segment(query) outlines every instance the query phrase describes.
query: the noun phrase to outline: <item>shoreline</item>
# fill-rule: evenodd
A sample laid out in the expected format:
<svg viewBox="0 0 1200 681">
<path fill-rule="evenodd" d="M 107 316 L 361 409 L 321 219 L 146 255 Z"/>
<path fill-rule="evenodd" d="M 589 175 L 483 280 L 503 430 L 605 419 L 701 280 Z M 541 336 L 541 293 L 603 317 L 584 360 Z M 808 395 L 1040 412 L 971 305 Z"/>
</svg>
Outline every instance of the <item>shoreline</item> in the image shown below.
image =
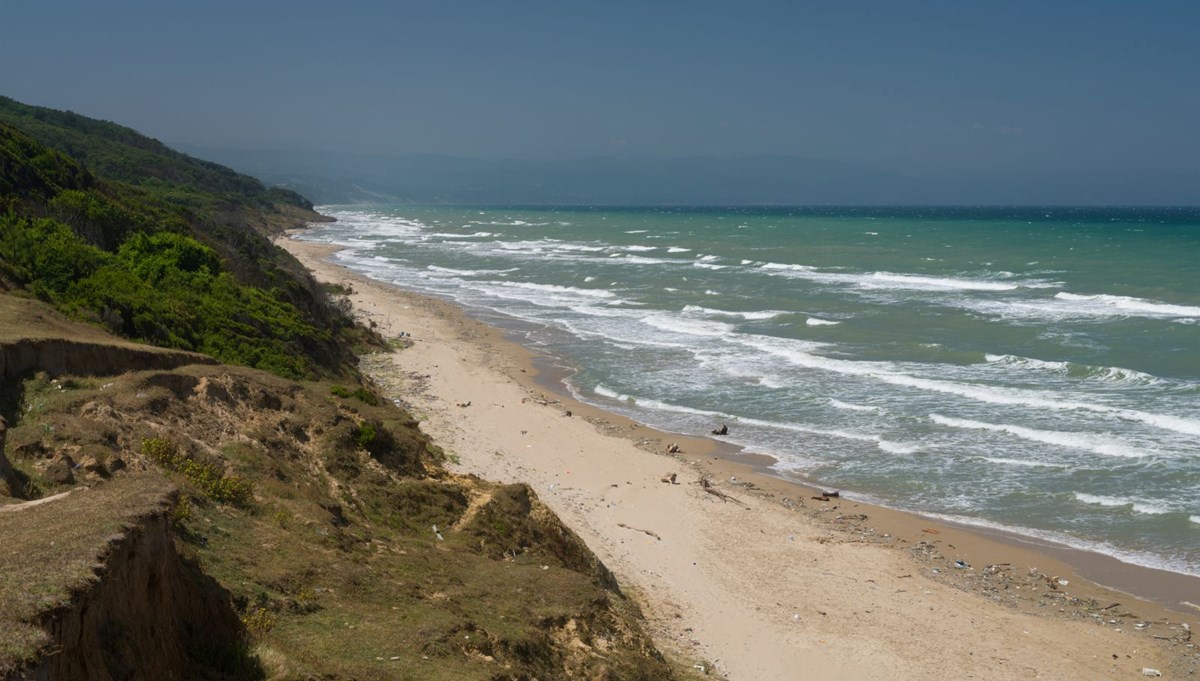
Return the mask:
<svg viewBox="0 0 1200 681">
<path fill-rule="evenodd" d="M 1014 528 L 996 527 L 886 504 L 851 490 L 839 490 L 847 498 L 864 505 L 914 517 L 923 523 L 950 527 L 1040 554 L 1065 565 L 1059 572 L 1069 570 L 1077 576 L 1102 588 L 1154 603 L 1179 618 L 1200 617 L 1200 577 L 1167 569 L 1125 561 L 1095 550 L 1031 534 L 1025 534 Z M 714 456 L 735 466 L 734 475 L 751 473 L 788 485 L 798 485 L 808 493 L 838 488 L 804 476 L 772 470 L 771 466 L 779 460 L 768 453 L 746 453 L 743 446 L 705 435 L 694 435 L 645 426 L 660 435 L 664 441 L 674 438 L 700 442 L 706 456 Z M 557 363 L 557 358 L 537 352 L 522 344 L 520 331 L 495 324 L 488 324 L 503 335 L 504 340 L 517 346 L 530 355 L 533 368 L 532 381 L 561 400 L 570 400 L 598 410 L 613 417 L 635 422 L 633 418 L 607 411 L 604 407 L 582 399 L 568 383 L 572 370 Z M 402 288 L 410 294 L 424 296 L 459 309 L 464 317 L 473 319 L 469 312 L 456 303 Z"/>
<path fill-rule="evenodd" d="M 641 450 L 639 466 L 658 471 L 650 481 L 643 478 L 639 502 L 651 506 L 677 486 L 668 487 L 656 479 L 670 468 L 688 483 L 689 512 L 731 513 L 733 503 L 709 504 L 720 497 L 695 490 L 698 480 L 720 481 L 713 488 L 765 518 L 727 518 L 743 536 L 767 524 L 801 528 L 784 534 L 786 544 L 768 550 L 763 560 L 776 562 L 775 571 L 792 563 L 777 554 L 793 549 L 788 544 L 810 544 L 872 554 L 855 556 L 856 573 L 875 575 L 866 583 L 894 582 L 900 595 L 922 586 L 926 598 L 936 593 L 933 612 L 950 602 L 982 619 L 1022 618 L 1021 632 L 1032 626 L 1046 629 L 1045 636 L 1074 640 L 1072 649 L 1115 635 L 1106 645 L 1128 649 L 1131 642 L 1145 654 L 1160 642 L 1145 635 L 1151 629 L 1163 638 L 1182 621 L 1194 621 L 1197 614 L 1164 605 L 1168 593 L 1178 593 L 1183 581 L 1189 589 L 1200 583 L 1196 578 L 1124 563 L 1077 549 L 1042 545 L 1041 541 L 987 528 L 962 525 L 842 497 L 817 502 L 813 497 L 820 491 L 812 481 L 789 478 L 765 469 L 774 460 L 765 455 L 740 453 L 740 447 L 714 439 L 659 431 L 576 399 L 562 380 L 566 370 L 516 342 L 512 333 L 472 318 L 458 305 L 366 278 L 328 260 L 340 247 L 289 239 L 283 245 L 321 279 L 347 281 L 354 284 L 356 309 L 369 318 L 390 304 L 385 318 L 393 322 L 405 308 L 426 315 L 422 323 L 451 329 L 458 354 L 480 353 L 488 367 L 522 392 L 521 405 L 544 411 L 549 408 L 581 418 L 560 421 L 587 421 L 604 440 L 614 435 Z M 544 460 L 529 459 L 503 465 L 462 448 L 460 469 L 494 479 L 520 473 L 627 585 L 641 594 L 657 640 L 681 642 L 684 651 L 722 652 L 716 666 L 740 678 L 780 678 L 794 660 L 778 668 L 758 667 L 751 676 L 745 676 L 757 662 L 729 657 L 739 647 L 721 638 L 738 639 L 737 632 L 713 631 L 713 625 L 694 615 L 705 607 L 678 594 L 680 589 L 654 575 L 653 547 L 639 547 L 632 558 L 622 529 L 615 534 L 592 521 L 597 508 L 580 506 L 579 499 L 560 500 L 562 473 L 550 471 Z M 470 428 L 463 420 L 477 412 L 450 406 L 444 396 L 439 400 L 415 399 L 408 405 L 414 414 L 430 412 L 422 421 L 429 424 L 436 440 L 446 446 L 446 436 Z M 1129 594 L 1096 583 L 1088 575 L 1116 576 L 1108 582 L 1133 583 L 1137 590 L 1159 601 L 1132 600 Z M 879 603 L 854 599 L 845 587 L 823 578 L 827 589 L 869 614 Z M 792 606 L 794 619 L 785 618 L 774 643 L 795 638 L 787 629 L 808 621 L 811 613 Z M 787 607 L 758 592 L 754 612 Z M 802 659 L 829 666 L 823 651 L 809 645 Z M 414 370 L 407 364 L 396 382 L 412 391 Z M 711 548 L 701 536 L 692 536 L 691 549 L 706 557 Z M 644 530 L 657 518 L 641 514 L 638 522 L 618 526 Z M 856 640 L 877 656 L 905 654 Z M 1113 673 L 1118 662 L 1108 660 L 1101 666 L 1090 666 L 1093 673 Z M 671 456 L 661 453 L 670 441 L 681 445 L 682 454 Z M 1149 667 L 1166 666 L 1171 653 L 1162 652 Z M 707 527 L 686 524 L 681 530 L 703 535 Z M 1062 671 L 1083 674 L 1079 659 Z M 386 375 L 390 361 L 366 373 Z M 910 645 L 921 647 L 924 637 L 914 631 Z M 750 580 L 752 569 L 746 565 L 747 575 L 729 575 L 725 578 Z M 923 665 L 905 658 L 903 668 L 922 669 Z M 952 655 L 941 666 L 959 664 L 965 661 Z M 495 428 L 477 431 L 488 442 Z M 436 382 L 438 375 L 431 372 L 418 381 Z M 1180 637 L 1179 659 L 1189 654 Z M 418 348 L 430 339 L 422 334 L 415 338 Z M 908 574 L 886 575 L 901 570 L 897 564 L 907 565 Z M 652 530 L 645 534 L 665 537 L 665 532 Z M 743 553 L 760 550 L 756 547 L 739 547 Z M 913 652 L 932 660 L 928 650 Z M 656 597 L 661 589 L 669 594 L 665 599 Z M 956 601 L 964 598 L 976 601 L 966 605 Z M 972 567 L 955 568 L 956 560 Z M 857 671 L 841 678 L 860 678 Z M 1134 628 L 1132 622 L 1154 623 Z M 1127 619 L 1112 618 L 1120 610 Z M 803 533 L 818 536 L 796 540 Z M 400 359 L 412 349 L 396 353 Z M 915 576 L 912 582 L 895 582 Z"/>
</svg>

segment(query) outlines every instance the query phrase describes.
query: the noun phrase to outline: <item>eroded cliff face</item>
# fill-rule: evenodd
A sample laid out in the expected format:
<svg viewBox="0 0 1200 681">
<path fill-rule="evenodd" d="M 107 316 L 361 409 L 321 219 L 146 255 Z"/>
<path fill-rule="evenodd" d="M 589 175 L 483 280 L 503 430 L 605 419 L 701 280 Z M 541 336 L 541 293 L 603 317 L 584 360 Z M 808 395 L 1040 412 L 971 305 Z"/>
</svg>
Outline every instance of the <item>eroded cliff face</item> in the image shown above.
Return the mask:
<svg viewBox="0 0 1200 681">
<path fill-rule="evenodd" d="M 42 371 L 52 376 L 69 375 L 110 375 L 131 370 L 170 369 L 189 364 L 217 364 L 212 358 L 194 353 L 138 346 L 131 344 L 111 344 L 59 339 L 24 339 L 0 344 L 0 380 L 9 381 L 35 371 Z"/>
<path fill-rule="evenodd" d="M 49 651 L 34 668 L 9 676 L 10 681 L 90 680 L 95 681 L 146 681 L 201 678 L 217 662 L 238 665 L 241 624 L 229 603 L 228 596 L 214 582 L 185 565 L 176 552 L 165 513 L 145 518 L 141 523 L 111 541 L 109 553 L 102 558 L 95 583 L 48 617 Z"/>
<path fill-rule="evenodd" d="M 11 496 L 13 488 L 15 485 L 14 472 L 10 463 L 4 453 L 7 435 L 7 424 L 4 418 L 0 416 L 0 496 Z"/>
</svg>

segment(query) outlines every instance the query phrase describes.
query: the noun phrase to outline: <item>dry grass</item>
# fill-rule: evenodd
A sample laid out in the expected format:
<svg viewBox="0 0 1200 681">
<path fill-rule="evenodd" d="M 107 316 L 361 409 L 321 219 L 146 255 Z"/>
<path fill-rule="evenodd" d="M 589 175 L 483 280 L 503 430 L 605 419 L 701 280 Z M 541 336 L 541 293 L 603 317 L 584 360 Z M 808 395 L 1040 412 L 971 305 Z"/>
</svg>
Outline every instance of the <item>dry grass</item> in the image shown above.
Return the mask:
<svg viewBox="0 0 1200 681">
<path fill-rule="evenodd" d="M 96 570 L 104 555 L 121 532 L 145 515 L 161 511 L 168 503 L 172 487 L 161 475 L 146 474 L 119 478 L 55 501 L 17 511 L 0 514 L 0 630 L 0 672 L 31 656 L 46 640 L 46 634 L 36 623 L 45 614 L 70 602 L 72 595 L 96 580 Z"/>
<path fill-rule="evenodd" d="M 180 552 L 228 590 L 244 621 L 253 623 L 254 646 L 270 679 L 481 679 L 556 678 L 611 679 L 691 678 L 685 665 L 665 663 L 641 628 L 640 614 L 582 543 L 522 486 L 503 487 L 447 473 L 438 465 L 443 456 L 402 409 L 334 391 L 330 382 L 295 383 L 251 369 L 191 364 L 174 370 L 140 371 L 100 378 L 34 377 L 9 385 L 2 405 L 10 423 L 7 451 L 38 495 L 64 491 L 39 478 L 48 460 L 63 453 L 107 462 L 120 457 L 128 467 L 110 480 L 79 474 L 92 488 L 37 508 L 0 515 L 0 670 L 46 643 L 37 619 L 94 578 L 97 563 L 113 537 L 140 515 L 163 509 L 172 483 L 180 489 L 183 502 L 173 508 Z M 220 503 L 183 475 L 141 456 L 143 439 L 167 440 L 181 458 L 253 483 L 254 495 L 238 505 Z M 7 319 L 30 323 L 16 335 L 78 332 L 79 325 L 20 301 L 0 296 L 0 329 L 13 330 Z"/>
</svg>

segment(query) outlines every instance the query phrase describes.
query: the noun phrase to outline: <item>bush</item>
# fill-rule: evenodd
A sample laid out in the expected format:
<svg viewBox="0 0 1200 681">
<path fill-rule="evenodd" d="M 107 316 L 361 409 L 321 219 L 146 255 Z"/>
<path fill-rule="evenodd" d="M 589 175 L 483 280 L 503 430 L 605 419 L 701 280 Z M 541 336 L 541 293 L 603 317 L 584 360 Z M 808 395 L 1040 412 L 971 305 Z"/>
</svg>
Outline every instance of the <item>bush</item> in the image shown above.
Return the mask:
<svg viewBox="0 0 1200 681">
<path fill-rule="evenodd" d="M 180 474 L 206 497 L 218 502 L 244 506 L 249 504 L 253 497 L 253 483 L 239 475 L 226 475 L 220 467 L 211 464 L 201 463 L 179 452 L 172 441 L 160 438 L 143 439 L 141 449 L 144 457 Z"/>
</svg>

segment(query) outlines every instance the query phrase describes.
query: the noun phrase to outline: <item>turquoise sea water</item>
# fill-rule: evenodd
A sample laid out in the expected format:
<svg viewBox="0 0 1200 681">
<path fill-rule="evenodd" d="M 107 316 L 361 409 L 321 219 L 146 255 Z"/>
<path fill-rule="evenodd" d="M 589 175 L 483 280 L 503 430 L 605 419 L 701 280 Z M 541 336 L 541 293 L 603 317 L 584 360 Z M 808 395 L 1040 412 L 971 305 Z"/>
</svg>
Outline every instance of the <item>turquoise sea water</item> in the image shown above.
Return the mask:
<svg viewBox="0 0 1200 681">
<path fill-rule="evenodd" d="M 323 208 L 340 222 L 317 227 L 302 238 L 346 245 L 338 261 L 372 277 L 448 298 L 505 325 L 573 370 L 569 386 L 581 399 L 667 430 L 696 434 L 728 422 L 731 441 L 777 458 L 779 472 L 804 476 L 872 501 L 1053 539 L 1117 556 L 1129 562 L 1200 575 L 1200 210 L 1096 209 L 699 209 L 473 208 L 379 206 Z"/>
</svg>

